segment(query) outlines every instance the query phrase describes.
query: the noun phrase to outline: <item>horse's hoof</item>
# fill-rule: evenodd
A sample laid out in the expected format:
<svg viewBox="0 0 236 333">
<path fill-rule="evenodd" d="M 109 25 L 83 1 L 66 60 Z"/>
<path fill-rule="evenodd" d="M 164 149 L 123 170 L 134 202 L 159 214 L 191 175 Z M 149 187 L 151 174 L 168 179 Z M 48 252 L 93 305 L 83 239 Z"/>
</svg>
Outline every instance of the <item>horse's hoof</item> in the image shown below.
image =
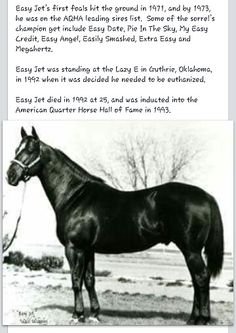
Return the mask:
<svg viewBox="0 0 236 333">
<path fill-rule="evenodd" d="M 70 323 L 70 325 L 78 325 L 78 318 L 71 318 Z"/>
<path fill-rule="evenodd" d="M 78 317 L 78 322 L 84 323 L 85 321 L 85 317 L 86 316 L 82 315 Z"/>
<path fill-rule="evenodd" d="M 71 324 L 77 325 L 76 324 L 80 323 L 84 323 L 85 321 L 85 316 L 83 315 L 79 315 L 75 313 L 72 315 Z"/>
<path fill-rule="evenodd" d="M 208 318 L 204 317 L 199 317 L 196 321 L 195 325 L 209 325 L 209 318 L 207 317 Z"/>
<path fill-rule="evenodd" d="M 190 325 L 195 325 L 195 319 L 191 318 L 190 317 L 186 324 L 192 326 Z"/>
<path fill-rule="evenodd" d="M 88 321 L 94 324 L 99 324 L 100 323 L 100 319 L 97 317 L 89 316 Z"/>
<path fill-rule="evenodd" d="M 187 322 L 186 324 L 189 325 L 195 325 L 196 321 L 196 318 L 192 317 L 190 317 Z"/>
</svg>

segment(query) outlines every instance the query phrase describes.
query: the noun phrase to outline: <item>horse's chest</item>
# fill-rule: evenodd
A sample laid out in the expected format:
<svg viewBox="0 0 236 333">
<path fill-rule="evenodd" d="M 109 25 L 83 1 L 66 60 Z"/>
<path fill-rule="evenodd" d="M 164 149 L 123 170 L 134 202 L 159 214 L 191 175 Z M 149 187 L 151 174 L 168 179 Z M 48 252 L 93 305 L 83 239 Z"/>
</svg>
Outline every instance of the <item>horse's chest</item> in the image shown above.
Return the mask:
<svg viewBox="0 0 236 333">
<path fill-rule="evenodd" d="M 57 237 L 59 240 L 61 244 L 65 245 L 65 232 L 64 228 L 65 229 L 64 225 L 60 225 L 58 222 L 57 225 L 56 231 Z"/>
</svg>

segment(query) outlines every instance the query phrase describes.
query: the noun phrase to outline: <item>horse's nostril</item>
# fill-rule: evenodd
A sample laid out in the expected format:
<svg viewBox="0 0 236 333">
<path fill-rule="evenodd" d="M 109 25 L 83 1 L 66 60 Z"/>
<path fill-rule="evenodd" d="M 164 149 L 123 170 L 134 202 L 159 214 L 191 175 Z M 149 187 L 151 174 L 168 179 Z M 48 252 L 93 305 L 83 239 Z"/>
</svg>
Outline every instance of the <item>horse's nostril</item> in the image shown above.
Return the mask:
<svg viewBox="0 0 236 333">
<path fill-rule="evenodd" d="M 7 179 L 8 184 L 16 186 L 18 184 L 19 180 L 18 174 L 17 174 L 16 170 L 12 169 L 13 170 L 8 170 L 6 179 Z"/>
</svg>

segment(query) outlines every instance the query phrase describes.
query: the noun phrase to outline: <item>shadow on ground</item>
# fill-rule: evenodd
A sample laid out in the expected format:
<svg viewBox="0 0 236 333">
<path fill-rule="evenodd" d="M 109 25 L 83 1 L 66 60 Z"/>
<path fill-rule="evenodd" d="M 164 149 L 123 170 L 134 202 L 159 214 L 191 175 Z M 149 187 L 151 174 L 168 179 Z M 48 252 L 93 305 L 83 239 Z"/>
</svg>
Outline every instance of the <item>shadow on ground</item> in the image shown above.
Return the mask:
<svg viewBox="0 0 236 333">
<path fill-rule="evenodd" d="M 189 314 L 184 312 L 175 313 L 171 313 L 162 311 L 158 312 L 159 311 L 142 311 L 130 310 L 102 309 L 100 314 L 102 315 L 100 316 L 115 317 L 119 317 L 135 319 L 139 318 L 142 319 L 158 318 L 159 317 L 163 319 L 177 319 L 185 322 L 189 319 Z M 39 307 L 35 310 L 60 310 L 65 311 L 71 314 L 73 313 L 73 307 L 69 306 L 63 306 L 55 304 Z M 88 315 L 89 313 L 89 309 L 85 307 L 85 314 Z"/>
</svg>

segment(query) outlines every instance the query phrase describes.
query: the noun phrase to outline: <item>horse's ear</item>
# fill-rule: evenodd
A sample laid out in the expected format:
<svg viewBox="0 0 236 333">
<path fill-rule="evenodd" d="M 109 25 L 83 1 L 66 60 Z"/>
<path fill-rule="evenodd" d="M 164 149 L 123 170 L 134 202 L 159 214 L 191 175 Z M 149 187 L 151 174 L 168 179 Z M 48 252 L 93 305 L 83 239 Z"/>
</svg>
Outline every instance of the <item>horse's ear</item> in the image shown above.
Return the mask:
<svg viewBox="0 0 236 333">
<path fill-rule="evenodd" d="M 32 135 L 35 139 L 39 140 L 39 137 L 33 125 L 32 128 Z"/>
<path fill-rule="evenodd" d="M 22 126 L 21 129 L 21 137 L 24 138 L 28 135 L 27 134 L 24 128 Z"/>
</svg>

